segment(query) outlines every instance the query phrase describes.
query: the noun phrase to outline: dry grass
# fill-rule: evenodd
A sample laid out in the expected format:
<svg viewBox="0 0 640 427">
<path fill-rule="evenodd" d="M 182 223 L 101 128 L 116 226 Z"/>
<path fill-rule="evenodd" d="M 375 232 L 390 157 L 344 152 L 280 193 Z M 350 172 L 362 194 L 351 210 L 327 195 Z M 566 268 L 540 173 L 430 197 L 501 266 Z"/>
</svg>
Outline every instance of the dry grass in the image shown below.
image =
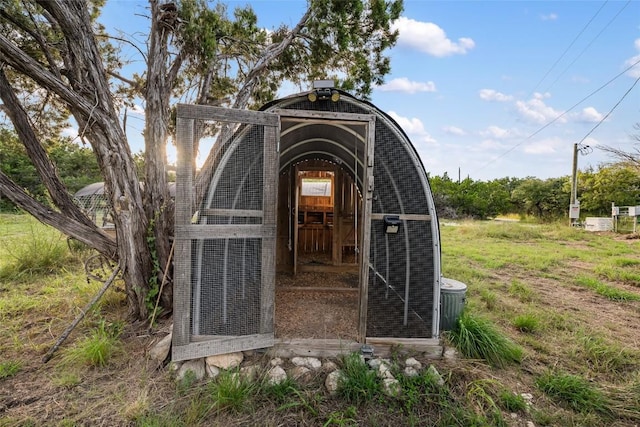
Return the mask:
<svg viewBox="0 0 640 427">
<path fill-rule="evenodd" d="M 41 358 L 101 284 L 86 282 L 80 260 L 72 256 L 62 267 L 0 282 L 0 373 L 0 426 L 47 425 L 137 425 L 144 426 L 219 425 L 435 425 L 525 425 L 527 420 L 539 425 L 569 426 L 582 425 L 630 426 L 640 424 L 640 342 L 637 335 L 640 322 L 640 292 L 634 275 L 640 262 L 640 239 L 629 239 L 613 234 L 590 234 L 563 226 L 509 225 L 465 223 L 458 227 L 442 226 L 443 274 L 468 284 L 468 311 L 487 319 L 499 332 L 524 349 L 521 362 L 496 369 L 481 361 L 469 359 L 439 360 L 433 362 L 445 383 L 435 387 L 432 377 L 403 382 L 403 397 L 389 399 L 377 393 L 373 399 L 351 402 L 326 394 L 320 376 L 304 386 L 293 384 L 283 390 L 261 388 L 238 411 L 213 405 L 211 385 L 195 383 L 181 388 L 167 369 L 150 362 L 146 352 L 168 326 L 168 319 L 161 319 L 157 329 L 149 331 L 145 325 L 123 324 L 126 311 L 123 293 L 110 291 L 101 305 L 82 322 L 50 362 L 42 365 Z M 119 348 L 104 364 L 64 363 L 64 354 L 94 334 L 100 322 L 123 326 L 114 337 Z M 12 240 L 29 236 L 34 223 L 24 217 L 0 216 L 0 269 L 7 262 L 6 249 Z M 603 406 L 591 410 L 580 405 L 578 397 L 585 388 L 583 379 Z M 533 395 L 533 405 L 522 411 L 521 392 Z M 426 365 L 431 362 L 416 354 Z"/>
</svg>

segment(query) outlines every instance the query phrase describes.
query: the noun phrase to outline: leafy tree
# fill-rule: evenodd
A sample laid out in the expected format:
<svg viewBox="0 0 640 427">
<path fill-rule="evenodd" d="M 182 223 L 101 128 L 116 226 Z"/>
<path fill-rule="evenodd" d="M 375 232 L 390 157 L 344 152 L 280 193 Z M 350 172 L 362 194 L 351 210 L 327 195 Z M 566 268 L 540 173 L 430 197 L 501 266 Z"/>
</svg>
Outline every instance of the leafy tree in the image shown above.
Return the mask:
<svg viewBox="0 0 640 427">
<path fill-rule="evenodd" d="M 640 200 L 640 171 L 636 170 L 625 163 L 620 163 L 612 165 L 598 167 L 597 172 L 582 172 L 578 176 L 581 210 L 587 212 L 597 215 L 609 215 L 611 211 L 611 203 L 613 202 L 619 206 L 634 206 L 638 204 Z"/>
<path fill-rule="evenodd" d="M 166 145 L 171 136 L 174 101 L 250 109 L 272 99 L 284 79 L 300 85 L 319 77 L 335 79 L 339 86 L 367 98 L 375 84 L 381 83 L 391 66 L 385 51 L 396 42 L 397 34 L 390 30 L 390 24 L 402 12 L 402 1 L 363 0 L 309 0 L 306 11 L 295 26 L 283 25 L 272 32 L 259 28 L 255 14 L 249 6 L 236 8 L 231 14 L 224 4 L 217 3 L 211 8 L 206 0 L 184 0 L 173 2 L 149 0 L 149 30 L 145 47 L 136 46 L 147 67 L 142 75 L 123 76 L 118 42 L 136 45 L 125 37 L 110 37 L 96 21 L 104 0 L 2 0 L 0 11 L 0 91 L 3 108 L 57 210 L 47 208 L 4 173 L 0 174 L 0 192 L 40 220 L 89 245 L 120 263 L 125 281 L 131 318 L 146 319 L 151 284 L 158 283 L 168 261 L 173 211 L 167 187 Z M 58 135 L 69 114 L 76 122 L 82 139 L 91 147 L 105 183 L 106 193 L 114 210 L 114 220 L 118 234 L 117 242 L 104 234 L 76 207 L 45 148 L 43 135 Z M 136 99 L 142 99 L 145 109 L 144 188 L 140 186 L 135 160 L 128 144 L 121 115 Z M 196 181 L 201 184 L 209 178 L 212 161 L 208 160 Z M 171 289 L 168 285 L 162 299 L 162 307 L 171 310 Z M 216 129 L 202 129 L 215 136 Z"/>
<path fill-rule="evenodd" d="M 17 184 L 34 198 L 42 202 L 46 200 L 45 191 L 39 179 L 35 168 L 26 155 L 24 147 L 20 142 L 15 134 L 5 129 L 0 129 L 0 171 L 5 174 L 12 177 Z M 15 207 L 10 201 L 4 199 L 0 207 L 4 210 Z"/>
<path fill-rule="evenodd" d="M 60 175 L 69 192 L 73 193 L 88 184 L 101 180 L 100 172 L 95 157 L 90 148 L 82 147 L 64 138 L 60 140 L 45 140 L 45 148 L 56 170 Z M 45 187 L 37 172 L 35 167 L 27 155 L 25 148 L 14 133 L 7 129 L 0 128 L 0 171 L 9 177 L 30 195 L 43 204 L 50 205 L 49 197 Z M 8 200 L 3 200 L 1 209 L 8 209 L 16 207 Z"/>
<path fill-rule="evenodd" d="M 570 193 L 566 190 L 565 184 L 569 177 L 553 178 L 544 180 L 533 178 L 528 178 L 522 181 L 512 193 L 512 199 L 519 208 L 521 213 L 534 216 L 543 220 L 549 220 L 563 216 L 567 212 L 570 200 Z"/>
<path fill-rule="evenodd" d="M 503 182 L 498 180 L 486 182 L 482 181 L 474 181 L 468 178 L 459 183 L 451 180 L 446 173 L 441 177 L 436 176 L 429 179 L 434 197 L 434 202 L 440 216 L 447 218 L 466 217 L 483 219 L 510 212 L 511 207 L 510 194 L 508 189 Z"/>
</svg>

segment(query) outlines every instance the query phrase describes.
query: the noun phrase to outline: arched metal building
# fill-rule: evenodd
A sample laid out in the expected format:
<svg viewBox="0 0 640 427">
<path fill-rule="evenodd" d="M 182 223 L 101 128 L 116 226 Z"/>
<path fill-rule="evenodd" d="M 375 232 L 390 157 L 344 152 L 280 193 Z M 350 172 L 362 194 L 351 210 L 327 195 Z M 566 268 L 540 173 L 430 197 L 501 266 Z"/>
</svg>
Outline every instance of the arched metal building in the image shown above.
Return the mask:
<svg viewBox="0 0 640 427">
<path fill-rule="evenodd" d="M 356 349 L 363 345 L 439 345 L 440 246 L 438 222 L 427 175 L 413 144 L 394 120 L 375 106 L 329 87 L 322 88 L 273 101 L 257 112 L 180 104 L 177 114 L 178 162 L 176 200 L 173 360 L 180 360 L 255 348 L 297 346 L 297 353 L 310 354 L 299 346 L 346 349 Z M 201 137 L 212 129 L 219 135 L 212 151 L 213 172 L 202 189 L 194 187 L 194 155 Z"/>
</svg>

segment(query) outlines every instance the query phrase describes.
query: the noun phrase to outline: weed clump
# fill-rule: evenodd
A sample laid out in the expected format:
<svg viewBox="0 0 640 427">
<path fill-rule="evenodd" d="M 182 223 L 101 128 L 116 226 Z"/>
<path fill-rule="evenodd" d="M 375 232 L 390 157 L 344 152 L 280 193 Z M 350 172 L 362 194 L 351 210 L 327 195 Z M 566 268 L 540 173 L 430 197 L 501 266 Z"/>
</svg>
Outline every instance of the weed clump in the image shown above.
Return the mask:
<svg viewBox="0 0 640 427">
<path fill-rule="evenodd" d="M 39 274 L 48 274 L 63 269 L 72 257 L 68 247 L 66 241 L 60 233 L 46 229 L 44 230 L 35 229 L 40 227 L 33 226 L 25 236 L 18 241 L 14 241 L 11 246 L 5 249 L 7 256 L 7 262 L 3 264 L 0 270 L 0 278 L 7 280 L 18 280 L 25 276 L 31 276 Z"/>
<path fill-rule="evenodd" d="M 537 387 L 547 395 L 552 398 L 567 405 L 573 410 L 581 413 L 596 412 L 603 414 L 610 414 L 611 412 L 609 404 L 601 391 L 596 388 L 587 380 L 579 376 L 560 372 L 555 372 L 550 370 L 538 377 L 535 382 Z"/>
<path fill-rule="evenodd" d="M 258 384 L 245 376 L 240 374 L 237 370 L 229 371 L 224 370 L 217 378 L 209 384 L 209 391 L 217 408 L 221 410 L 230 410 L 234 412 L 239 412 L 243 411 L 256 393 L 259 388 Z"/>
<path fill-rule="evenodd" d="M 497 330 L 498 329 L 489 321 L 483 318 L 476 316 L 465 310 L 461 315 L 456 324 L 453 330 L 449 332 L 449 338 L 452 343 L 465 357 L 469 358 L 484 359 L 490 364 L 497 367 L 503 367 L 510 363 L 520 363 L 522 359 L 523 349 Z"/>
<path fill-rule="evenodd" d="M 347 401 L 359 403 L 371 400 L 374 397 L 381 391 L 381 383 L 374 370 L 370 369 L 363 359 L 356 353 L 352 353 L 342 358 L 342 366 L 341 370 L 342 374 L 338 383 L 338 394 L 347 399 Z"/>
<path fill-rule="evenodd" d="M 522 332 L 527 333 L 533 333 L 537 332 L 540 328 L 540 323 L 538 317 L 533 314 L 528 313 L 519 315 L 514 318 L 512 323 L 515 328 Z"/>
<path fill-rule="evenodd" d="M 109 323 L 104 320 L 100 320 L 96 328 L 86 337 L 82 339 L 73 347 L 67 350 L 63 359 L 64 363 L 69 365 L 78 363 L 94 367 L 102 367 L 106 366 L 112 357 L 120 351 L 121 345 L 119 339 L 122 329 L 122 325 L 117 323 Z"/>
<path fill-rule="evenodd" d="M 15 375 L 19 372 L 22 367 L 22 362 L 17 361 L 8 360 L 10 361 L 0 362 L 0 379 L 3 379 L 11 377 Z"/>
</svg>

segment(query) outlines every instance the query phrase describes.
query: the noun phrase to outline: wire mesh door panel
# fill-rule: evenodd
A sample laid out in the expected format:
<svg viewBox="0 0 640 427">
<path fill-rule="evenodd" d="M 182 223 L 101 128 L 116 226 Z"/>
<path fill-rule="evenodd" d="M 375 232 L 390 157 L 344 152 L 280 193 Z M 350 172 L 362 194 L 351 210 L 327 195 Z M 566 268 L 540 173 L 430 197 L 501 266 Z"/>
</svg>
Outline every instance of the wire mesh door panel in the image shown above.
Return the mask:
<svg viewBox="0 0 640 427">
<path fill-rule="evenodd" d="M 176 197 L 176 253 L 174 291 L 174 331 L 173 360 L 180 360 L 269 346 L 273 345 L 273 328 L 276 225 L 275 214 L 277 191 L 277 145 L 279 125 L 278 116 L 273 114 L 208 107 L 182 105 L 178 110 L 178 163 Z M 197 135 L 214 135 L 215 140 L 203 179 L 194 181 L 194 141 L 198 141 Z"/>
</svg>

